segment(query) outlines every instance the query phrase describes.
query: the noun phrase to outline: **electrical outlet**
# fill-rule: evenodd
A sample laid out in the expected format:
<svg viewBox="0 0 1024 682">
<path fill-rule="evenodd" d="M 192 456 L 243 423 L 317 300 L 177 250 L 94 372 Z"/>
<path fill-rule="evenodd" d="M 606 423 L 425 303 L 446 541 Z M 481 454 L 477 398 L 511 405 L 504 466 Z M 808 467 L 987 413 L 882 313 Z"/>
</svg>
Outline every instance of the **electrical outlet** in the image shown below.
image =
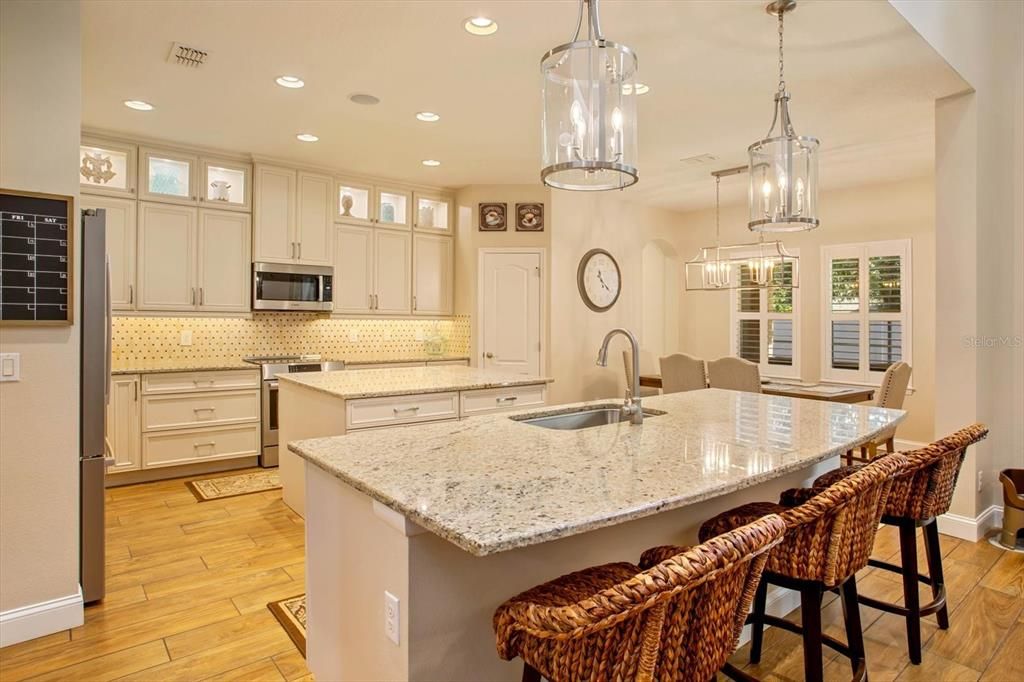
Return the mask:
<svg viewBox="0 0 1024 682">
<path fill-rule="evenodd" d="M 977 473 L 977 492 L 982 492 L 984 483 L 984 471 L 980 469 Z"/>
<path fill-rule="evenodd" d="M 425 340 L 425 336 L 422 329 L 416 329 L 414 336 L 414 341 L 421 342 Z"/>
<path fill-rule="evenodd" d="M 350 329 L 348 332 L 348 341 L 351 343 L 357 343 L 359 340 L 359 333 L 357 329 Z"/>
<path fill-rule="evenodd" d="M 398 645 L 400 641 L 399 637 L 400 629 L 400 603 L 398 598 L 386 590 L 384 593 L 384 626 L 385 634 L 394 644 Z"/>
<path fill-rule="evenodd" d="M 180 334 L 180 346 L 192 346 L 193 340 L 193 335 L 192 330 L 182 330 Z"/>
<path fill-rule="evenodd" d="M 20 353 L 2 353 L 0 356 L 0 381 L 5 382 L 16 382 L 20 381 Z"/>
</svg>

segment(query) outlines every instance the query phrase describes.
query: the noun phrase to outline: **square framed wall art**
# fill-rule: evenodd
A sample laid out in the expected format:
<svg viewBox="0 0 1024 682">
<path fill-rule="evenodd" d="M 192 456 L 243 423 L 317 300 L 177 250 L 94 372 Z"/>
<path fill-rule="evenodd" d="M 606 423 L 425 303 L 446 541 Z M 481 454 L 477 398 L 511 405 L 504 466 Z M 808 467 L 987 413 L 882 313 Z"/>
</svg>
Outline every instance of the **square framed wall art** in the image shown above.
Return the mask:
<svg viewBox="0 0 1024 682">
<path fill-rule="evenodd" d="M 479 203 L 479 231 L 507 231 L 507 204 L 503 203 Z"/>
<path fill-rule="evenodd" d="M 540 232 L 544 231 L 544 205 L 541 203 L 516 203 L 516 231 L 529 232 Z"/>
</svg>

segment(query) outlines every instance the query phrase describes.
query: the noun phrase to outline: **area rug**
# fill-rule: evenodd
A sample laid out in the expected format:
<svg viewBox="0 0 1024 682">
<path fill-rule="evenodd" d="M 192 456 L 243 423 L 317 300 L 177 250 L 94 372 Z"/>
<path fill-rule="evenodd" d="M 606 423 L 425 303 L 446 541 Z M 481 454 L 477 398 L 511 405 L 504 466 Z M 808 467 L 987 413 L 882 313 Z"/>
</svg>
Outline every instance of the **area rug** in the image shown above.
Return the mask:
<svg viewBox="0 0 1024 682">
<path fill-rule="evenodd" d="M 268 603 L 267 607 L 279 622 L 303 656 L 306 657 L 306 595 L 302 594 L 293 597 Z"/>
<path fill-rule="evenodd" d="M 184 483 L 200 502 L 208 501 L 273 490 L 282 488 L 277 469 L 256 471 L 235 475 L 189 481 Z"/>
</svg>

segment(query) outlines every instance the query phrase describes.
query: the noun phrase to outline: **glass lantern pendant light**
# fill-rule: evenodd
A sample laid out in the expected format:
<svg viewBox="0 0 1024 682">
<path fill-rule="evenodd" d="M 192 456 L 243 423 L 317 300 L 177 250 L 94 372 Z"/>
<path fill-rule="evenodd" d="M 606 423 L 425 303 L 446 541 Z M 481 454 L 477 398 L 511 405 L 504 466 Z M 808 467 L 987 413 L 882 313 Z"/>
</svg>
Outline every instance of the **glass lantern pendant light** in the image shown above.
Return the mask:
<svg viewBox="0 0 1024 682">
<path fill-rule="evenodd" d="M 686 263 L 685 280 L 687 290 L 713 290 L 729 288 L 731 282 L 732 264 L 728 257 L 722 258 L 722 248 L 720 244 L 720 186 L 721 176 L 714 173 L 716 184 L 715 225 L 716 231 L 715 245 L 711 247 L 702 247 L 694 259 Z"/>
<path fill-rule="evenodd" d="M 749 146 L 749 230 L 763 232 L 789 232 L 811 230 L 819 226 L 817 214 L 818 168 L 817 151 L 820 143 L 816 138 L 796 135 L 791 122 L 788 106 L 790 97 L 784 79 L 783 43 L 784 15 L 795 8 L 796 0 L 776 0 L 766 7 L 767 13 L 778 16 L 779 58 L 779 83 L 775 98 L 775 112 L 771 128 L 765 138 Z"/>
<path fill-rule="evenodd" d="M 576 32 L 570 42 L 553 48 L 541 60 L 543 102 L 542 143 L 543 167 L 541 173 L 542 183 L 555 188 L 582 191 L 593 191 L 625 188 L 637 182 L 638 173 L 636 165 L 637 147 L 636 97 L 637 56 L 629 47 L 605 39 L 601 31 L 597 0 L 580 0 Z M 586 13 L 586 39 L 579 38 Z"/>
</svg>

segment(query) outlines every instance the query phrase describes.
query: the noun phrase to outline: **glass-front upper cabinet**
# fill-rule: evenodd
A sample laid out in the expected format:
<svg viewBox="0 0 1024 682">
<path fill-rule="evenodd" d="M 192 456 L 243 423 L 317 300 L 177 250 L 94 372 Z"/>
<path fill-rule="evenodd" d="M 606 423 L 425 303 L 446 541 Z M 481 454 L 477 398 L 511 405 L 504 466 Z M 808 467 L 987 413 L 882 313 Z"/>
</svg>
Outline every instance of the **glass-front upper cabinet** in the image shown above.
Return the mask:
<svg viewBox="0 0 1024 682">
<path fill-rule="evenodd" d="M 198 203 L 197 178 L 198 157 L 170 150 L 142 147 L 139 150 L 139 196 L 145 200 L 189 204 Z"/>
<path fill-rule="evenodd" d="M 251 211 L 251 165 L 236 161 L 205 157 L 200 159 L 202 186 L 199 194 L 200 202 L 207 206 L 222 209 L 245 211 Z"/>
<path fill-rule="evenodd" d="M 80 144 L 79 172 L 81 191 L 94 194 L 129 197 L 134 197 L 136 192 L 136 171 L 137 147 L 131 144 L 114 142 L 92 137 L 83 136 Z"/>
<path fill-rule="evenodd" d="M 418 230 L 443 232 L 447 233 L 451 231 L 451 222 L 453 211 L 453 203 L 451 198 L 440 194 L 415 192 L 414 196 L 415 202 L 414 228 Z"/>
<path fill-rule="evenodd" d="M 339 222 L 361 225 L 367 225 L 374 223 L 373 206 L 373 191 L 370 185 L 362 184 L 344 179 L 338 179 L 336 183 L 336 210 L 335 219 Z"/>
<path fill-rule="evenodd" d="M 377 211 L 376 222 L 378 226 L 409 229 L 411 225 L 411 210 L 412 198 L 410 192 L 377 187 Z"/>
</svg>

